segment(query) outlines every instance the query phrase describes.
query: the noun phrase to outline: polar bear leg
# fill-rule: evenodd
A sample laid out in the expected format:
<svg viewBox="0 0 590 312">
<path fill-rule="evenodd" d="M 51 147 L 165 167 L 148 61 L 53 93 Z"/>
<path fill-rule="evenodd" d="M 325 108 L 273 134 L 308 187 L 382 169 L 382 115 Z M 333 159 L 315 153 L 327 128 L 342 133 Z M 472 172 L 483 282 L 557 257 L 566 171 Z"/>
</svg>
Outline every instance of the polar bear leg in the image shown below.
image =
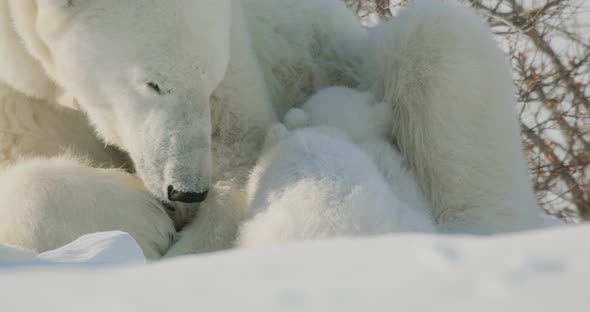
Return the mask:
<svg viewBox="0 0 590 312">
<path fill-rule="evenodd" d="M 506 57 L 497 46 L 489 29 L 475 13 L 462 6 L 439 0 L 419 0 L 415 5 L 402 11 L 396 19 L 373 30 L 371 35 L 375 61 L 369 73 L 374 76 L 373 92 L 392 105 L 394 112 L 393 137 L 417 177 L 418 183 L 433 205 L 434 215 L 442 230 L 483 234 L 523 230 L 537 226 L 540 214 L 529 178 L 519 134 L 519 126 L 515 109 L 515 93 Z"/>
<path fill-rule="evenodd" d="M 53 158 L 40 158 L 22 161 L 0 172 L 0 243 L 21 246 L 40 252 L 50 250 L 66 244 L 85 234 L 97 232 L 118 230 L 127 232 L 133 236 L 149 259 L 159 258 L 164 254 L 174 239 L 175 231 L 173 224 L 158 201 L 152 197 L 137 178 L 120 170 L 109 170 L 92 168 L 70 157 L 62 156 Z"/>
</svg>

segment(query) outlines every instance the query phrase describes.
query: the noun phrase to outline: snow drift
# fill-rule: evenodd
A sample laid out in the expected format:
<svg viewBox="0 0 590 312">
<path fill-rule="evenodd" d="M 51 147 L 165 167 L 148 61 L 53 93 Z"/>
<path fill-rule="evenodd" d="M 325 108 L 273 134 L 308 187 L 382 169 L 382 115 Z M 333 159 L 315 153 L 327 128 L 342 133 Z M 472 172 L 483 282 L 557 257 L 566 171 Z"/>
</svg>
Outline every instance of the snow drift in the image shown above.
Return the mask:
<svg viewBox="0 0 590 312">
<path fill-rule="evenodd" d="M 214 254 L 190 256 L 147 265 L 103 266 L 41 266 L 0 264 L 0 306 L 3 311 L 252 311 L 536 311 L 587 311 L 585 295 L 590 284 L 590 226 L 572 226 L 527 233 L 489 237 L 446 236 L 405 234 L 359 239 L 347 239 L 294 243 L 263 249 L 244 249 Z"/>
</svg>

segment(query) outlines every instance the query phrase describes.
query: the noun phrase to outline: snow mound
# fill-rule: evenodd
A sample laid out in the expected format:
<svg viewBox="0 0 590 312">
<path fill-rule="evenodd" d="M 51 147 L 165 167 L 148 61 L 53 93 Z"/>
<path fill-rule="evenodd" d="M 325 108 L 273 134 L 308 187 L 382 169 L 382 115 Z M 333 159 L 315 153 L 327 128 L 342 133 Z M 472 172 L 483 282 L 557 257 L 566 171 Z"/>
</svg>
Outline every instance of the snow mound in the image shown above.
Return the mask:
<svg viewBox="0 0 590 312">
<path fill-rule="evenodd" d="M 47 265 L 115 265 L 134 263 L 146 263 L 142 250 L 136 242 L 129 234 L 118 231 L 110 232 L 96 233 L 82 236 L 73 242 L 60 248 L 40 254 L 18 247 L 0 245 L 0 270 L 22 266 Z"/>
<path fill-rule="evenodd" d="M 379 237 L 294 243 L 263 249 L 244 249 L 212 254 L 173 259 L 153 264 L 121 267 L 90 266 L 78 267 L 0 267 L 1 306 L 3 311 L 233 311 L 461 311 L 587 311 L 586 293 L 590 282 L 590 226 L 569 226 L 535 232 L 489 237 L 479 237 L 401 234 Z"/>
</svg>

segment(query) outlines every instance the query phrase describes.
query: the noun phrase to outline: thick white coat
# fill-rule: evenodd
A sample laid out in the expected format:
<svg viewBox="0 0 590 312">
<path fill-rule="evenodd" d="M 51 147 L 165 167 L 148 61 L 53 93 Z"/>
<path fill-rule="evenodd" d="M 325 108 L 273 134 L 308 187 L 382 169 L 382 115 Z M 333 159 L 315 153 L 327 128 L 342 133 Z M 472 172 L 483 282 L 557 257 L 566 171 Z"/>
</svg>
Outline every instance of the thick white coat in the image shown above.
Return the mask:
<svg viewBox="0 0 590 312">
<path fill-rule="evenodd" d="M 272 127 L 264 153 L 252 173 L 248 185 L 248 197 L 249 205 L 244 223 L 241 227 L 237 245 L 243 247 L 262 246 L 285 241 L 318 239 L 345 236 L 353 236 L 413 231 L 424 228 L 427 221 L 421 218 L 397 199 L 382 176 L 366 153 L 352 143 L 348 137 L 338 129 L 330 127 L 310 127 L 293 130 L 290 134 L 281 123 Z"/>
<path fill-rule="evenodd" d="M 156 259 L 162 256 L 173 242 L 176 234 L 174 226 L 163 207 L 145 188 L 137 177 L 116 169 L 93 169 L 88 164 L 69 157 L 63 157 L 22 160 L 18 166 L 10 167 L 0 172 L 0 243 L 21 246 L 37 252 L 42 252 L 58 248 L 75 240 L 82 235 L 98 232 L 119 230 L 129 233 L 139 244 L 147 258 Z"/>
<path fill-rule="evenodd" d="M 3 164 L 13 164 L 21 157 L 54 155 L 68 149 L 86 156 L 95 164 L 125 165 L 125 156 L 131 158 L 133 168 L 152 195 L 164 200 L 169 184 L 182 191 L 209 191 L 209 198 L 200 205 L 196 220 L 186 229 L 171 255 L 220 249 L 231 246 L 246 204 L 243 188 L 259 154 L 265 129 L 292 106 L 299 104 L 321 87 L 340 85 L 371 89 L 378 99 L 393 107 L 392 138 L 415 175 L 419 185 L 434 207 L 436 221 L 453 232 L 494 233 L 527 229 L 536 226 L 538 211 L 526 170 L 514 108 L 514 95 L 507 63 L 484 24 L 471 10 L 440 0 L 417 0 L 417 4 L 402 11 L 396 19 L 371 31 L 372 42 L 340 0 L 125 0 L 10 0 L 0 2 L 0 70 L 2 118 L 17 122 L 3 131 L 0 151 L 6 155 Z M 22 119 L 20 111 L 4 104 L 24 102 L 50 106 L 58 104 L 83 111 L 101 140 L 115 146 L 127 154 L 122 157 L 112 149 L 100 151 L 98 138 L 93 138 L 83 117 L 53 109 L 32 110 L 31 118 Z M 35 138 L 22 129 L 34 128 L 37 133 L 50 133 L 56 125 L 83 135 L 69 137 L 65 135 L 37 136 L 39 146 L 51 146 L 35 150 Z"/>
<path fill-rule="evenodd" d="M 413 174 L 407 167 L 402 155 L 391 143 L 389 132 L 392 127 L 392 110 L 388 103 L 376 102 L 374 96 L 368 92 L 362 92 L 346 87 L 329 87 L 319 91 L 310 98 L 301 108 L 293 108 L 288 111 L 285 117 L 285 123 L 290 129 L 308 126 L 327 126 L 334 127 L 346 133 L 359 148 L 366 152 L 380 173 L 388 183 L 393 194 L 403 205 L 395 208 L 401 210 L 411 210 L 413 214 L 418 215 L 423 219 L 421 230 L 426 231 L 431 231 L 434 223 L 431 204 L 422 193 Z"/>
<path fill-rule="evenodd" d="M 451 1 L 419 0 L 395 19 L 372 30 L 370 47 L 374 61 L 367 69 L 367 81 L 373 81 L 371 89 L 377 98 L 389 103 L 393 110 L 392 137 L 417 179 L 418 184 L 432 205 L 436 222 L 443 231 L 459 233 L 489 234 L 524 230 L 539 227 L 541 223 L 541 213 L 534 195 L 520 138 L 520 130 L 516 112 L 516 97 L 507 57 L 501 51 L 484 21 L 470 10 Z"/>
</svg>

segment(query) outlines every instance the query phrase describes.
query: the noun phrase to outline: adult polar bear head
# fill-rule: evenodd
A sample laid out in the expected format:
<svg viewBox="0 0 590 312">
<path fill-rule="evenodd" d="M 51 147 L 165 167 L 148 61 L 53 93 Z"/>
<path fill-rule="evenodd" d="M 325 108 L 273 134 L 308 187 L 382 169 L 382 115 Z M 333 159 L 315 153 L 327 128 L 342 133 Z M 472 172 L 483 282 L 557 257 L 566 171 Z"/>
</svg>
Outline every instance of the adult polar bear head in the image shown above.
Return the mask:
<svg viewBox="0 0 590 312">
<path fill-rule="evenodd" d="M 211 135 L 210 96 L 223 78 L 229 61 L 231 10 L 231 0 L 140 0 L 9 0 L 9 6 L 15 29 L 29 54 L 41 64 L 45 72 L 67 98 L 71 98 L 87 115 L 105 141 L 121 147 L 129 153 L 141 178 L 151 192 L 163 199 L 185 202 L 197 202 L 205 199 L 211 173 Z"/>
</svg>

